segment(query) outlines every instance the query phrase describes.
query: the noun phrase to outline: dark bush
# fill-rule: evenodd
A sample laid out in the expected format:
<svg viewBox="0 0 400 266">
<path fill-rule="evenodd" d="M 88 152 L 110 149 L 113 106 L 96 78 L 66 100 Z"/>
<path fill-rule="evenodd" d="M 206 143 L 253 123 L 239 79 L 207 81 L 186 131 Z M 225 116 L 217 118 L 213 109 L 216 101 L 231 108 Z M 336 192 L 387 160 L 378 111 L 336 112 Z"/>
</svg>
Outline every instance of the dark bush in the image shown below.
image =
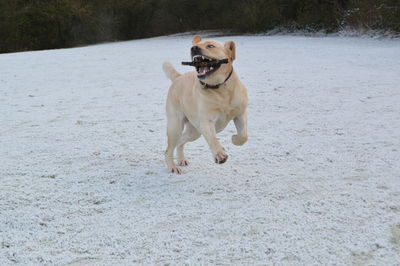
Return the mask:
<svg viewBox="0 0 400 266">
<path fill-rule="evenodd" d="M 381 0 L 377 1 L 371 0 L 350 0 L 346 10 L 344 10 L 343 15 L 342 26 L 362 31 L 373 30 L 377 30 L 390 31 L 394 34 L 400 34 L 400 1 L 396 0 Z"/>
<path fill-rule="evenodd" d="M 278 27 L 292 29 L 306 29 L 310 31 L 324 30 L 328 32 L 334 32 L 343 28 L 383 30 L 400 33 L 400 2 L 396 0 L 240 0 L 222 0 L 218 1 L 204 0 L 200 1 L 186 0 L 99 0 L 93 1 L 83 0 L 0 0 L 0 52 L 7 52 L 69 47 L 109 41 L 134 39 L 180 32 L 214 29 L 253 33 L 266 31 Z"/>
</svg>

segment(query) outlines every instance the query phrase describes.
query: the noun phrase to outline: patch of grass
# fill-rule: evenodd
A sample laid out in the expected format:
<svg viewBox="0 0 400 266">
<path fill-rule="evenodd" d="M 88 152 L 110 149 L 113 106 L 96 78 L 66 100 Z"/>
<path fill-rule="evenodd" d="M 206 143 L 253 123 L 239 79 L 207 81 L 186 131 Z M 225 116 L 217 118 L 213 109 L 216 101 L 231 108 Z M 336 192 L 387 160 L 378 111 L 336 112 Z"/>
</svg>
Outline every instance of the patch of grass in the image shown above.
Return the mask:
<svg viewBox="0 0 400 266">
<path fill-rule="evenodd" d="M 55 179 L 57 175 L 53 174 L 51 175 L 43 175 L 40 177 L 45 178 Z"/>
<path fill-rule="evenodd" d="M 391 236 L 392 234 L 390 241 L 392 244 L 396 244 L 399 245 L 400 243 L 400 224 L 395 224 L 397 225 L 393 225 L 391 229 Z"/>
</svg>

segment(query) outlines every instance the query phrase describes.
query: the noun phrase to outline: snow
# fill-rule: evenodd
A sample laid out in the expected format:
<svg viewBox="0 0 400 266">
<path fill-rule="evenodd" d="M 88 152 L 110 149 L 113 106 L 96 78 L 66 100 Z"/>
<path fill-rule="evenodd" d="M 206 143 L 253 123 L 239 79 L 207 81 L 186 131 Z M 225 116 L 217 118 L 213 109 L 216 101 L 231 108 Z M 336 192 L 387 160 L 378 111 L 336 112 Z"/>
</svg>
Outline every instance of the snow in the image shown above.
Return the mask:
<svg viewBox="0 0 400 266">
<path fill-rule="evenodd" d="M 188 264 L 365 265 L 400 265 L 400 43 L 398 39 L 375 40 L 362 38 L 279 36 L 235 36 L 214 38 L 221 40 L 235 39 L 238 48 L 235 68 L 249 92 L 249 142 L 238 148 L 229 141 L 234 129 L 232 124 L 218 136 L 230 156 L 224 165 L 215 164 L 204 138 L 188 144 L 186 153 L 191 163 L 182 176 L 167 173 L 163 156 L 166 145 L 164 104 L 169 84 L 161 69 L 162 62 L 169 59 L 180 72 L 191 71 L 189 67 L 180 66 L 180 62 L 189 59 L 191 36 L 172 36 L 76 48 L 0 55 L 0 265 L 21 264 L 119 265 L 140 264 Z"/>
</svg>

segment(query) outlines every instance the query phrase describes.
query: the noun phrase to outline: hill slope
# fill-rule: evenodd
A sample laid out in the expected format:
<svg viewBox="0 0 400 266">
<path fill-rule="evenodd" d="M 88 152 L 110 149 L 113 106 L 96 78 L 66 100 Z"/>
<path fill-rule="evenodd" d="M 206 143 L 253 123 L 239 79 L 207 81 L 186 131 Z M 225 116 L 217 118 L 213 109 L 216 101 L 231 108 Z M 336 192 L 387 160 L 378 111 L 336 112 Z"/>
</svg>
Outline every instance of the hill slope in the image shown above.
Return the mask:
<svg viewBox="0 0 400 266">
<path fill-rule="evenodd" d="M 0 55 L 1 164 L 0 217 L 0 264 L 22 263 L 77 264 L 167 264 L 257 264 L 271 262 L 279 264 L 350 264 L 399 265 L 400 233 L 400 42 L 396 40 L 372 40 L 352 38 L 327 38 L 238 36 L 220 39 L 233 39 L 237 42 L 238 54 L 235 68 L 249 90 L 249 142 L 243 147 L 232 146 L 230 136 L 235 132 L 231 124 L 219 136 L 230 157 L 224 165 L 215 165 L 204 139 L 187 144 L 187 155 L 192 164 L 184 170 L 183 176 L 167 173 L 162 155 L 166 146 L 164 104 L 169 82 L 160 69 L 162 62 L 169 59 L 182 72 L 192 70 L 179 65 L 180 61 L 189 59 L 190 37 L 157 38 L 71 49 Z"/>
</svg>

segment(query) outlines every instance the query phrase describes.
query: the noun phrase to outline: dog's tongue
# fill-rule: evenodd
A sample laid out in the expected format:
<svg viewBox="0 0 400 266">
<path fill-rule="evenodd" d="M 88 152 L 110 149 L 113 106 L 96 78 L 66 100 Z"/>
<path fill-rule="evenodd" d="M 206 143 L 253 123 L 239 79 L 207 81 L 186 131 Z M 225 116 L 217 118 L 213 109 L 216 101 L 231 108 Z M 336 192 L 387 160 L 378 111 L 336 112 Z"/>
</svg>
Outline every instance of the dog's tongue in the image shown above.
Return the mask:
<svg viewBox="0 0 400 266">
<path fill-rule="evenodd" d="M 206 67 L 200 67 L 199 70 L 199 74 L 202 75 L 207 73 L 210 69 L 207 65 Z"/>
</svg>

